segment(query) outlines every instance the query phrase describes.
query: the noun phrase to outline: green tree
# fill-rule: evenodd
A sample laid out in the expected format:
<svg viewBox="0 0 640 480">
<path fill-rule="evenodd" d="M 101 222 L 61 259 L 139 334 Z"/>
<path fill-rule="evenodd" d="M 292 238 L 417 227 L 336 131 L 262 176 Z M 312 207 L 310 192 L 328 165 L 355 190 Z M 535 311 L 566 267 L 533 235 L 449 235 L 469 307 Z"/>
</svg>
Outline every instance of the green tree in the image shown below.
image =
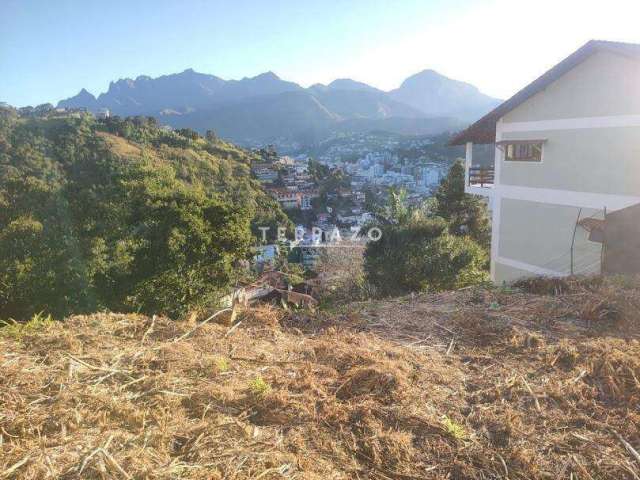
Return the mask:
<svg viewBox="0 0 640 480">
<path fill-rule="evenodd" d="M 449 224 L 449 230 L 453 235 L 462 236 L 469 235 L 481 246 L 488 248 L 490 244 L 490 223 L 486 203 L 476 196 L 464 192 L 465 167 L 460 159 L 452 165 L 447 175 L 442 181 L 435 195 L 435 203 L 433 214 L 446 220 Z"/>
<path fill-rule="evenodd" d="M 191 130 L 165 131 L 147 117 L 95 119 L 89 116 L 46 119 L 7 114 L 0 118 L 0 206 L 0 318 L 23 319 L 43 310 L 58 317 L 101 309 L 163 313 L 176 317 L 192 308 L 210 308 L 235 281 L 234 263 L 247 257 L 256 236 L 252 227 L 282 222 L 287 216 L 249 175 L 250 154 L 220 140 L 201 138 Z"/>
<path fill-rule="evenodd" d="M 14 318 L 26 318 L 41 310 L 61 315 L 69 309 L 83 311 L 96 307 L 91 297 L 86 294 L 88 281 L 76 233 L 69 217 L 69 207 L 59 187 L 33 177 L 23 178 L 11 175 L 3 181 L 4 187 L 0 193 L 0 312 Z"/>
<path fill-rule="evenodd" d="M 381 230 L 380 240 L 368 242 L 364 256 L 364 268 L 367 279 L 381 295 L 398 295 L 414 291 L 437 291 L 462 287 L 482 282 L 488 279 L 486 268 L 488 259 L 486 250 L 470 237 L 450 234 L 450 224 L 444 219 L 426 215 L 422 209 L 409 209 L 404 201 L 403 192 L 391 191 L 385 216 L 379 216 L 377 222 L 369 227 L 375 226 Z"/>
<path fill-rule="evenodd" d="M 316 183 L 322 182 L 325 178 L 329 176 L 330 172 L 330 168 L 316 160 L 309 158 L 308 163 L 308 173 Z"/>
</svg>

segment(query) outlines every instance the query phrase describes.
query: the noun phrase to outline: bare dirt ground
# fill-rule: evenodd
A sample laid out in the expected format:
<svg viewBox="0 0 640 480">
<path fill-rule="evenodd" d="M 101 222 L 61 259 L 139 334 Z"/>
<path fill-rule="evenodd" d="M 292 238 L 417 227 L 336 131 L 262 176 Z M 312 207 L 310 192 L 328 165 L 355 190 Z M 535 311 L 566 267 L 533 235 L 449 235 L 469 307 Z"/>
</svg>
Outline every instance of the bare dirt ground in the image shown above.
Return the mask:
<svg viewBox="0 0 640 480">
<path fill-rule="evenodd" d="M 582 281 L 538 281 L 521 285 L 528 292 L 478 289 L 346 305 L 336 313 L 286 312 L 267 305 L 242 312 L 233 325 L 210 322 L 204 325 L 133 315 L 101 314 L 72 317 L 63 322 L 27 330 L 0 333 L 0 478 L 41 479 L 45 478 L 356 479 L 639 479 L 640 472 L 640 399 L 640 283 L 596 280 Z"/>
</svg>

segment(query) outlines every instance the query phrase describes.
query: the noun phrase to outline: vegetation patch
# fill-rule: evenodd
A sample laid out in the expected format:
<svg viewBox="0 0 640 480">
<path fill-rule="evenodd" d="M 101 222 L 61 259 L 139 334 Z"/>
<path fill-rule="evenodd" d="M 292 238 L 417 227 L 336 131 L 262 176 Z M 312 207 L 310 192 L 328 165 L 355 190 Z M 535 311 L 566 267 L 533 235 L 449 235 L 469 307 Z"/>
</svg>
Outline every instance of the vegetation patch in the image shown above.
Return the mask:
<svg viewBox="0 0 640 480">
<path fill-rule="evenodd" d="M 259 375 L 258 375 L 249 382 L 249 389 L 252 394 L 258 397 L 262 397 L 271 391 L 271 386 Z"/>
<path fill-rule="evenodd" d="M 191 130 L 166 131 L 152 118 L 139 117 L 123 119 L 116 117 L 98 120 L 89 115 L 51 119 L 19 118 L 12 109 L 0 109 L 0 318 L 28 319 L 41 310 L 60 318 L 70 314 L 104 310 L 164 314 L 177 318 L 189 312 L 211 309 L 245 273 L 235 265 L 250 256 L 258 225 L 288 225 L 288 219 L 277 204 L 250 176 L 250 164 L 254 155 L 211 136 L 203 138 Z"/>
<path fill-rule="evenodd" d="M 43 312 L 36 314 L 29 320 L 25 322 L 18 322 L 14 320 L 4 321 L 0 321 L 0 336 L 17 340 L 21 340 L 24 336 L 33 334 L 46 332 L 55 322 L 51 315 L 44 315 Z"/>
<path fill-rule="evenodd" d="M 434 292 L 487 283 L 489 261 L 488 250 L 490 230 L 486 205 L 473 196 L 464 192 L 464 167 L 461 162 L 456 162 L 440 186 L 433 200 L 417 207 L 407 206 L 405 191 L 391 192 L 389 205 L 375 215 L 377 220 L 367 227 L 378 228 L 382 235 L 378 241 L 368 243 L 364 253 L 364 269 L 367 281 L 372 285 L 377 293 L 383 296 L 397 295 L 420 291 Z"/>
</svg>

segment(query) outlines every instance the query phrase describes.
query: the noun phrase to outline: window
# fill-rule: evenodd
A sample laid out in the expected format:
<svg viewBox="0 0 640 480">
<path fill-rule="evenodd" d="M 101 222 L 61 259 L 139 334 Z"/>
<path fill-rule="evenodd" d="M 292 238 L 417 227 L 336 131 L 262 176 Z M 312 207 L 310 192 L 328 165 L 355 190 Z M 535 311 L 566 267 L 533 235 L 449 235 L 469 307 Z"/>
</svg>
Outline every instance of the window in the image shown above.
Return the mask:
<svg viewBox="0 0 640 480">
<path fill-rule="evenodd" d="M 543 141 L 509 141 L 507 142 L 500 142 L 505 154 L 505 161 L 511 161 L 536 162 L 542 162 L 542 155 Z"/>
</svg>

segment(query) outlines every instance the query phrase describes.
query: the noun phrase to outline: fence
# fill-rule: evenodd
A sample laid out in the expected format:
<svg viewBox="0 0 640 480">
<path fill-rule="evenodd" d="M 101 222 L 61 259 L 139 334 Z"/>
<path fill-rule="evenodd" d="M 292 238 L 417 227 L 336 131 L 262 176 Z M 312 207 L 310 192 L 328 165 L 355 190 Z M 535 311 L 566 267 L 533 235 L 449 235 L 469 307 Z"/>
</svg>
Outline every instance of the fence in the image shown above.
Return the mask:
<svg viewBox="0 0 640 480">
<path fill-rule="evenodd" d="M 476 166 L 471 166 L 469 169 L 469 186 L 478 186 L 482 187 L 494 185 L 494 167 Z"/>
</svg>

